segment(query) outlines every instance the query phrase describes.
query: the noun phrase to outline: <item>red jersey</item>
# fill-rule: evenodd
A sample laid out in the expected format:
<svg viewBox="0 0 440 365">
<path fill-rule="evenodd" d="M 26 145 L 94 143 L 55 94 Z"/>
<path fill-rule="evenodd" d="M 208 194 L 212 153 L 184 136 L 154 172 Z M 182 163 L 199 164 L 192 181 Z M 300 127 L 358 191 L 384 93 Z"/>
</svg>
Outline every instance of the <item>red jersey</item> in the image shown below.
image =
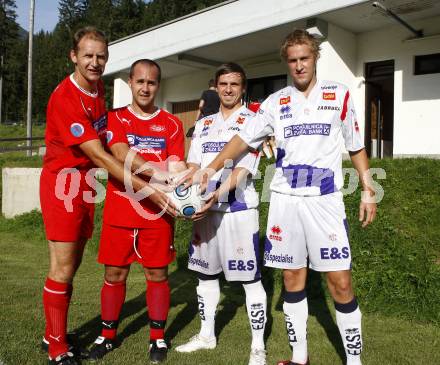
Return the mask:
<svg viewBox="0 0 440 365">
<path fill-rule="evenodd" d="M 255 113 L 259 110 L 261 103 L 257 102 L 249 102 L 248 106 L 246 107 L 250 110 Z"/>
<path fill-rule="evenodd" d="M 90 140 L 97 139 L 105 134 L 105 114 L 104 91 L 102 80 L 98 84 L 98 92 L 93 94 L 81 88 L 74 80 L 72 74 L 63 80 L 53 92 L 49 100 L 47 110 L 46 131 L 45 136 L 46 152 L 42 166 L 55 174 L 64 168 L 72 168 L 85 169 L 95 167 L 90 160 L 81 150 L 78 146 L 82 143 Z"/>
<path fill-rule="evenodd" d="M 161 109 L 147 117 L 138 116 L 129 106 L 109 111 L 107 117 L 107 144 L 110 148 L 114 143 L 125 143 L 146 161 L 162 163 L 162 169 L 167 170 L 166 160 L 171 156 L 175 156 L 177 160 L 184 160 L 184 136 L 182 122 L 175 116 Z M 169 224 L 173 221 L 170 216 L 163 214 L 160 218 L 153 220 L 146 219 L 137 213 L 127 197 L 121 195 L 117 192 L 126 192 L 124 185 L 109 175 L 104 212 L 104 223 L 116 226 L 139 228 L 151 227 L 152 225 Z M 151 215 L 160 213 L 160 209 L 147 198 L 141 201 L 142 208 Z"/>
</svg>

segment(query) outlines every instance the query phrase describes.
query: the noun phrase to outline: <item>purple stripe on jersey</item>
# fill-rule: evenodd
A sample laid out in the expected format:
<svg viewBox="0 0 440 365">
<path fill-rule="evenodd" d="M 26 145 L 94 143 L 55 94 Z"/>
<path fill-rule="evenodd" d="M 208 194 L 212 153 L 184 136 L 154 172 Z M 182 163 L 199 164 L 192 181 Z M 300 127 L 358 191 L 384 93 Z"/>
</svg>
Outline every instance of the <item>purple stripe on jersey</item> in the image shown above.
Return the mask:
<svg viewBox="0 0 440 365">
<path fill-rule="evenodd" d="M 193 255 L 195 250 L 194 249 L 193 243 L 191 240 L 189 245 L 188 252 L 188 253 L 191 258 L 192 256 Z"/>
<path fill-rule="evenodd" d="M 347 236 L 348 241 L 349 239 L 349 227 L 347 219 L 345 218 L 343 221 L 344 226 Z"/>
<path fill-rule="evenodd" d="M 334 173 L 331 169 L 327 169 L 319 168 L 314 166 L 306 165 L 289 165 L 282 168 L 283 174 L 288 180 L 292 188 L 319 187 L 321 195 L 332 193 L 336 191 L 336 188 L 334 182 Z"/>
<path fill-rule="evenodd" d="M 284 149 L 278 148 L 277 149 L 277 155 L 276 164 L 276 168 L 282 168 L 282 163 L 286 153 Z"/>
<path fill-rule="evenodd" d="M 242 190 L 239 190 L 235 189 L 231 191 L 230 190 L 228 197 L 228 202 L 230 206 L 230 210 L 231 212 L 235 212 L 245 210 L 249 209 L 248 208 L 246 203 L 244 200 L 244 195 Z"/>
<path fill-rule="evenodd" d="M 304 165 L 291 165 L 283 166 L 283 161 L 286 154 L 285 149 L 277 148 L 277 155 L 276 168 L 281 168 L 285 177 L 292 188 L 319 187 L 321 196 L 337 191 L 334 181 L 334 172 L 330 169 L 320 168 L 313 166 L 302 164 Z"/>
<path fill-rule="evenodd" d="M 267 236 L 265 236 L 264 249 L 265 253 L 270 253 L 272 250 L 273 246 L 271 242 Z"/>
<path fill-rule="evenodd" d="M 229 192 L 227 199 L 227 201 L 221 201 L 217 203 L 218 208 L 223 204 L 229 204 L 230 212 L 235 212 L 249 209 L 245 201 L 244 191 L 240 189 L 234 189 Z M 207 193 L 213 192 L 219 188 L 221 184 L 221 181 L 209 181 L 207 189 Z"/>
<path fill-rule="evenodd" d="M 256 270 L 254 279 L 260 279 L 261 277 L 261 268 L 259 250 L 259 232 L 255 232 L 253 235 L 253 244 L 255 256 L 256 266 Z"/>
</svg>

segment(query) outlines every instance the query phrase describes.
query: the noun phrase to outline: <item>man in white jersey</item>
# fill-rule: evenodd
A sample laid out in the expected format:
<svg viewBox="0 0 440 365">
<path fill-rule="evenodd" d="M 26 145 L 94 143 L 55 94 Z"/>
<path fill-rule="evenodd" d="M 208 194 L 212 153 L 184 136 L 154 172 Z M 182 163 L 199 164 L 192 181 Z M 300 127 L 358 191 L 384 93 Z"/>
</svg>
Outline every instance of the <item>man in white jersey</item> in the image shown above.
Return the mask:
<svg viewBox="0 0 440 365">
<path fill-rule="evenodd" d="M 344 85 L 330 81 L 316 80 L 316 63 L 319 56 L 319 45 L 316 39 L 305 30 L 297 30 L 287 36 L 281 50 L 281 55 L 286 61 L 293 84 L 269 96 L 262 104 L 255 118 L 225 146 L 222 152 L 204 171 L 209 175 L 222 167 L 225 160 L 234 159 L 250 148 L 255 149 L 273 132 L 277 146 L 276 172 L 271 183 L 271 198 L 266 237 L 264 262 L 266 266 L 282 269 L 285 289 L 283 306 L 289 340 L 293 353 L 291 360 L 279 364 L 308 364 L 306 329 L 308 309 L 305 287 L 308 264 L 314 271 L 326 272 L 328 288 L 335 302 L 336 318 L 346 353 L 348 365 L 359 365 L 362 348 L 361 327 L 361 314 L 352 288 L 351 269 L 351 255 L 344 204 L 340 190 L 343 184 L 342 169 L 342 146 L 343 142 L 359 175 L 363 190 L 359 213 L 359 219 L 364 227 L 373 221 L 376 213 L 376 204 L 368 177 L 368 161 L 360 133 L 350 93 Z"/>
<path fill-rule="evenodd" d="M 266 320 L 266 294 L 261 282 L 259 251 L 258 197 L 249 174 L 257 173 L 259 159 L 258 152 L 244 151 L 234 165 L 220 171 L 211 178 L 208 185 L 208 192 L 215 191 L 214 204 L 203 218 L 196 212 L 192 239 L 189 250 L 189 269 L 197 272 L 199 281 L 197 288 L 201 326 L 200 332 L 194 336 L 187 343 L 175 348 L 179 352 L 191 352 L 203 349 L 212 349 L 216 347 L 215 326 L 215 312 L 220 298 L 219 275 L 222 271 L 227 281 L 238 281 L 242 283 L 246 296 L 246 304 L 252 335 L 252 341 L 249 365 L 266 365 L 266 354 L 264 342 L 264 332 Z M 242 68 L 234 63 L 227 63 L 219 67 L 214 78 L 221 103 L 219 113 L 200 119 L 196 124 L 187 161 L 188 165 L 196 169 L 204 168 L 213 160 L 232 137 L 241 131 L 255 114 L 242 105 L 241 101 L 246 87 L 246 77 Z"/>
</svg>

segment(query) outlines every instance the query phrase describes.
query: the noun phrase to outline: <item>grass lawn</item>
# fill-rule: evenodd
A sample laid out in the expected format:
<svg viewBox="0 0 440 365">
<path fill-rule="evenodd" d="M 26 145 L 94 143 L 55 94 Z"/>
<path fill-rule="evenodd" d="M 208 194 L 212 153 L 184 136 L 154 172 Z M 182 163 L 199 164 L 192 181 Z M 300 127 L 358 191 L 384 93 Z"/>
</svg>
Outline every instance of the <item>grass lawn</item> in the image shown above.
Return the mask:
<svg viewBox="0 0 440 365">
<path fill-rule="evenodd" d="M 23 138 L 27 137 L 27 128 L 25 124 L 19 125 L 0 125 L 0 139 L 7 138 Z M 0 142 L 0 149 L 5 148 L 9 148 L 22 147 L 26 146 L 26 141 L 10 141 L 6 142 Z M 32 135 L 35 139 L 35 137 L 44 137 L 45 125 L 32 125 Z M 37 152 L 39 146 L 44 146 L 44 139 L 42 140 L 37 140 L 33 141 L 34 153 Z M 26 151 L 23 151 L 22 154 L 26 156 Z"/>
<path fill-rule="evenodd" d="M 1 253 L 0 272 L 2 287 L 0 301 L 0 320 L 2 324 L 0 358 L 6 365 L 43 364 L 46 360 L 45 355 L 39 353 L 38 348 L 44 328 L 44 321 L 41 300 L 41 290 L 48 262 L 46 245 L 41 234 L 36 233 L 35 237 L 8 233 L 2 235 L 0 246 Z M 439 344 L 440 330 L 436 325 L 378 314 L 364 313 L 364 364 L 440 364 Z M 218 348 L 189 356 L 170 351 L 168 364 L 247 364 L 250 341 L 250 336 L 242 289 L 239 285 L 223 283 L 223 294 L 217 318 Z M 106 357 L 102 364 L 146 364 L 147 335 L 148 329 L 145 305 L 145 285 L 143 275 L 138 265 L 134 265 L 128 283 L 127 299 L 123 311 L 119 334 L 122 343 L 121 347 Z M 76 277 L 74 293 L 70 309 L 70 329 L 78 332 L 84 344 L 90 344 L 99 333 L 99 295 L 102 278 L 102 269 L 95 261 L 95 249 L 91 244 L 86 251 L 83 264 Z M 177 270 L 175 263 L 170 278 L 172 290 L 172 304 L 166 333 L 174 346 L 182 343 L 196 332 L 199 324 L 195 294 L 196 279 L 184 269 Z M 311 360 L 315 364 L 329 365 L 342 364 L 341 356 L 343 352 L 334 320 L 332 306 L 323 293 L 321 299 L 316 297 L 310 302 L 309 333 L 309 344 Z M 279 280 L 275 282 L 267 276 L 265 284 L 268 291 L 271 310 L 266 333 L 270 364 L 289 356 L 289 352 L 281 308 Z"/>
<path fill-rule="evenodd" d="M 375 223 L 366 230 L 360 229 L 357 219 L 359 192 L 345 197 L 354 263 L 354 282 L 363 313 L 364 351 L 363 364 L 417 364 L 440 365 L 440 240 L 440 198 L 440 161 L 413 159 L 372 161 L 372 166 L 384 168 L 388 177 L 379 181 L 385 192 Z M 47 358 L 37 350 L 45 327 L 41 301 L 42 287 L 48 265 L 47 250 L 40 213 L 33 212 L 9 221 L 0 216 L 0 344 L 0 365 L 44 364 Z M 247 364 L 250 341 L 250 333 L 245 311 L 243 290 L 239 285 L 223 283 L 223 295 L 217 318 L 218 347 L 214 350 L 185 356 L 170 350 L 168 364 Z M 174 347 L 184 342 L 197 332 L 199 324 L 195 294 L 196 279 L 185 269 L 186 251 L 191 227 L 188 222 L 178 221 L 176 232 L 177 261 L 172 266 L 170 277 L 172 292 L 172 304 L 166 332 Z M 83 263 L 75 280 L 75 288 L 70 310 L 69 329 L 78 331 L 83 345 L 89 345 L 99 333 L 99 300 L 103 269 L 95 262 L 101 219 L 99 206 L 97 211 L 95 235 L 87 247 Z M 123 310 L 119 332 L 122 346 L 106 357 L 102 364 L 146 364 L 147 354 L 148 323 L 145 306 L 145 282 L 140 268 L 134 264 L 128 283 L 127 300 Z M 333 306 L 318 274 L 311 273 L 308 286 L 309 304 L 309 349 L 312 364 L 333 365 L 342 364 L 343 351 L 334 319 Z M 285 330 L 280 297 L 281 287 L 279 271 L 265 270 L 263 274 L 270 308 L 266 333 L 269 365 L 290 356 Z M 0 159 L 1 166 L 25 166 L 24 159 Z M 262 203 L 260 208 L 261 234 L 264 234 L 268 203 Z M 30 160 L 32 165 L 38 165 L 39 161 Z M 262 189 L 262 181 L 258 181 L 258 189 Z"/>
</svg>

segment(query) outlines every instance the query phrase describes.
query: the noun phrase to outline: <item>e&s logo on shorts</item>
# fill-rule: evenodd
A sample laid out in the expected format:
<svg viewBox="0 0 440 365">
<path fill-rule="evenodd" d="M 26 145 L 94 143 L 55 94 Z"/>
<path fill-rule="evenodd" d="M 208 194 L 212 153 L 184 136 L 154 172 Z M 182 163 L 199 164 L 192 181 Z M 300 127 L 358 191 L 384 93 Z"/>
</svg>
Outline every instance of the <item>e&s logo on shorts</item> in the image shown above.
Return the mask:
<svg viewBox="0 0 440 365">
<path fill-rule="evenodd" d="M 72 123 L 70 127 L 70 130 L 73 136 L 76 137 L 81 137 L 84 133 L 84 128 L 82 124 L 78 123 Z"/>
</svg>

